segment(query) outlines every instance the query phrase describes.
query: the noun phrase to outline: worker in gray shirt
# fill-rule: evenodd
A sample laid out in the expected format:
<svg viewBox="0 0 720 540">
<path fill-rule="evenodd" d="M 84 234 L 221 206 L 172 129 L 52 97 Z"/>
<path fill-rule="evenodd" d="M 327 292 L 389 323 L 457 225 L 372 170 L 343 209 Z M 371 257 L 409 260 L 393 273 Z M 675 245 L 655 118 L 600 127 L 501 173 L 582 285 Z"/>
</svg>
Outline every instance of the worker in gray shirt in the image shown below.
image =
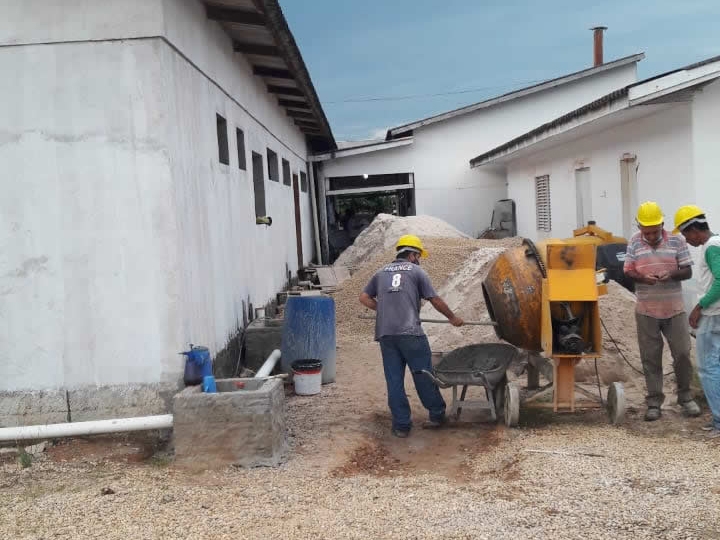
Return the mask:
<svg viewBox="0 0 720 540">
<path fill-rule="evenodd" d="M 426 272 L 420 268 L 420 258 L 427 255 L 420 239 L 413 235 L 404 235 L 397 241 L 395 261 L 379 270 L 371 279 L 360 296 L 360 303 L 376 312 L 375 340 L 380 344 L 387 387 L 388 403 L 392 417 L 392 435 L 403 438 L 408 436 L 412 425 L 410 408 L 404 385 L 405 367 L 409 365 L 418 395 L 423 405 L 429 412 L 429 421 L 422 425 L 426 428 L 438 428 L 446 423 L 445 402 L 438 388 L 432 380 L 419 371 L 432 369 L 431 352 L 428 340 L 421 326 L 419 314 L 421 299 L 426 299 L 455 326 L 463 326 L 463 322 L 436 293 Z"/>
</svg>

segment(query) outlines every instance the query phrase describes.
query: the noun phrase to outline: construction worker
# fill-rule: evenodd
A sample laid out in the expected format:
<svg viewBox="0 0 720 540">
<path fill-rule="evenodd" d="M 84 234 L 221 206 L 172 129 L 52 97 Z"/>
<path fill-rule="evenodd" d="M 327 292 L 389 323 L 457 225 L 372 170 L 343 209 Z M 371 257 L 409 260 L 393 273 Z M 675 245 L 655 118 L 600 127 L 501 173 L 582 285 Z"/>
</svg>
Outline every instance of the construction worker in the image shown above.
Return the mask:
<svg viewBox="0 0 720 540">
<path fill-rule="evenodd" d="M 700 247 L 701 251 L 698 267 L 698 281 L 702 295 L 689 315 L 689 325 L 696 330 L 696 348 L 699 377 L 712 415 L 712 422 L 702 428 L 710 432 L 713 437 L 720 437 L 720 237 L 712 233 L 703 210 L 693 204 L 679 207 L 675 215 L 675 232 L 680 232 L 689 244 L 695 247 Z"/>
<path fill-rule="evenodd" d="M 432 380 L 419 371 L 432 369 L 431 352 L 428 340 L 421 326 L 419 314 L 421 299 L 426 299 L 455 326 L 462 326 L 463 322 L 436 293 L 426 272 L 420 268 L 420 258 L 428 255 L 420 239 L 412 234 L 400 237 L 396 245 L 396 257 L 394 261 L 380 269 L 371 279 L 358 299 L 365 306 L 377 312 L 374 339 L 380 343 L 387 386 L 388 402 L 392 417 L 392 435 L 403 438 L 408 436 L 412 425 L 410 408 L 404 385 L 406 364 L 410 369 L 418 395 L 423 405 L 429 412 L 429 421 L 423 424 L 423 428 L 438 428 L 446 423 L 445 402 L 438 388 Z"/>
<path fill-rule="evenodd" d="M 664 335 L 670 348 L 677 385 L 678 402 L 686 416 L 698 416 L 701 410 L 694 400 L 690 388 L 692 369 L 690 358 L 691 343 L 684 310 L 681 282 L 692 277 L 692 260 L 686 242 L 682 236 L 669 234 L 664 229 L 664 217 L 658 203 L 649 201 L 641 204 L 638 209 L 636 219 L 639 231 L 633 235 L 628 244 L 623 272 L 636 283 L 636 318 L 639 349 L 647 388 L 645 421 L 655 421 L 661 417 L 661 407 L 664 402 L 662 356 Z"/>
</svg>

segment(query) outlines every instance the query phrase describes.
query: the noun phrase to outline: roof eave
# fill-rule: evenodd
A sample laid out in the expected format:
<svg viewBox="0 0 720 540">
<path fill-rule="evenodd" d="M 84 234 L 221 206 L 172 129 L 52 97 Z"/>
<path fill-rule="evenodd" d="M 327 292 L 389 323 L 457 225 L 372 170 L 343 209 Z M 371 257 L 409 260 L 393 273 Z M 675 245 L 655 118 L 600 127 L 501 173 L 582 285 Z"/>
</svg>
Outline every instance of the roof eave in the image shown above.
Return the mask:
<svg viewBox="0 0 720 540">
<path fill-rule="evenodd" d="M 318 96 L 299 49 L 280 7 L 278 0 L 252 0 L 259 10 L 265 13 L 270 23 L 270 31 L 276 39 L 278 47 L 285 53 L 286 58 L 297 77 L 298 84 L 305 92 L 310 101 L 311 108 L 320 122 L 327 141 L 327 149 L 333 150 L 338 148 L 328 121 L 323 110 Z M 311 140 L 313 137 L 308 136 Z"/>
<path fill-rule="evenodd" d="M 491 164 L 498 164 L 509 159 L 524 149 L 550 138 L 572 130 L 587 123 L 607 116 L 629 107 L 628 92 L 628 86 L 615 91 L 593 102 L 541 126 L 506 143 L 470 160 L 470 167 L 475 168 Z"/>
<path fill-rule="evenodd" d="M 645 58 L 645 53 L 638 53 L 609 62 L 600 66 L 593 67 L 543 82 L 532 86 L 517 90 L 474 104 L 393 128 L 389 129 L 387 133 L 388 139 L 415 129 L 435 123 L 447 120 L 506 102 L 569 83 L 613 69 L 638 62 Z"/>
</svg>

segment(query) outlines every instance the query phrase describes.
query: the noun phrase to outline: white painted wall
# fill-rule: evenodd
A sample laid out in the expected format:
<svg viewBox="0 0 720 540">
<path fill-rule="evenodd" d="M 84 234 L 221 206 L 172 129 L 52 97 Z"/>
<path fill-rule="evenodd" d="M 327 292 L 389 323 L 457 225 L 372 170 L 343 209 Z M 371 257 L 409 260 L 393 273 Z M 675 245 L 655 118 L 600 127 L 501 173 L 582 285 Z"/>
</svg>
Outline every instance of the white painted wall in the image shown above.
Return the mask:
<svg viewBox="0 0 720 540">
<path fill-rule="evenodd" d="M 717 232 L 720 228 L 720 153 L 717 148 L 720 141 L 720 81 L 716 81 L 695 94 L 692 105 L 692 135 L 694 180 L 695 188 L 694 193 L 689 192 L 680 200 L 682 204 L 694 203 L 702 207 L 706 212 L 711 224 Z"/>
<path fill-rule="evenodd" d="M 469 160 L 525 132 L 636 80 L 636 65 L 632 64 L 611 70 L 548 90 L 417 129 L 414 134 L 414 143 L 409 146 L 332 160 L 323 164 L 325 177 L 398 172 L 413 172 L 415 176 L 417 214 L 430 214 L 443 219 L 468 234 L 477 234 L 489 226 L 494 202 L 508 196 L 504 175 L 484 169 L 470 169 Z"/>
<path fill-rule="evenodd" d="M 52 31 L 65 40 L 98 39 L 111 19 L 121 27 L 108 32 L 114 38 L 124 36 L 137 18 L 149 17 L 151 29 L 161 28 L 195 64 L 194 68 L 164 38 L 0 47 L 0 72 L 14 74 L 0 79 L 0 187 L 0 352 L 0 391 L 166 381 L 181 377 L 183 360 L 177 353 L 191 341 L 219 351 L 242 322 L 242 300 L 263 304 L 284 285 L 286 264 L 293 272 L 297 265 L 292 187 L 266 181 L 266 205 L 275 222 L 268 228 L 255 225 L 250 151 L 266 155 L 267 145 L 291 163 L 292 171 L 305 170 L 307 150 L 303 136 L 265 90 L 242 57 L 231 53 L 230 41 L 216 24 L 207 22 L 200 5 L 192 0 L 165 1 L 160 11 L 156 2 L 103 2 L 104 10 L 92 11 L 94 2 L 56 1 L 49 7 L 65 6 Z M 218 163 L 215 120 L 216 111 L 229 121 L 230 166 Z M 301 195 L 305 260 L 310 260 L 313 251 L 309 193 Z M 245 130 L 248 171 L 238 170 L 234 127 Z M 83 8 L 83 25 L 67 13 Z M 14 16 L 25 19 L 27 14 L 11 1 Z M 11 24 L 22 38 L 33 29 Z M 120 19 L 104 15 L 123 10 Z M 145 9 L 153 3 L 153 17 Z"/>
<path fill-rule="evenodd" d="M 163 35 L 163 0 L 0 0 L 0 45 L 119 39 L 158 36 Z"/>
<path fill-rule="evenodd" d="M 576 212 L 575 169 L 582 167 L 590 167 L 593 216 L 600 227 L 622 235 L 622 222 L 620 180 L 620 161 L 624 153 L 635 154 L 639 166 L 637 176 L 639 201 L 654 200 L 663 208 L 669 225 L 677 205 L 692 196 L 693 161 L 691 115 L 691 106 L 687 103 L 681 103 L 644 117 L 627 122 L 541 152 L 521 160 L 511 161 L 508 166 L 508 195 L 516 201 L 518 218 L 518 234 L 533 239 L 544 237 L 567 238 L 576 227 Z M 536 230 L 535 177 L 550 174 L 552 229 L 551 234 L 539 234 Z"/>
</svg>

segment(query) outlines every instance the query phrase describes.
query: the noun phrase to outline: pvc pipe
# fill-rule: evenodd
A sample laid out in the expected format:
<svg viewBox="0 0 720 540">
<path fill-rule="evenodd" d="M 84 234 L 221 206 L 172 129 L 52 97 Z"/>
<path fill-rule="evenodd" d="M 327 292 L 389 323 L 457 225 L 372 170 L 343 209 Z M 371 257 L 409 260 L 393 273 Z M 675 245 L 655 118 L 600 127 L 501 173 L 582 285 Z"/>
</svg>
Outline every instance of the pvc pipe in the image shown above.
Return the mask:
<svg viewBox="0 0 720 540">
<path fill-rule="evenodd" d="M 281 350 L 275 349 L 266 360 L 259 370 L 256 372 L 255 378 L 265 377 L 269 376 L 272 371 L 277 363 L 281 356 Z"/>
<path fill-rule="evenodd" d="M 137 417 L 105 420 L 26 426 L 0 428 L 0 442 L 23 440 L 44 439 L 98 434 L 163 429 L 167 429 L 173 427 L 173 415 L 164 415 Z"/>
</svg>

